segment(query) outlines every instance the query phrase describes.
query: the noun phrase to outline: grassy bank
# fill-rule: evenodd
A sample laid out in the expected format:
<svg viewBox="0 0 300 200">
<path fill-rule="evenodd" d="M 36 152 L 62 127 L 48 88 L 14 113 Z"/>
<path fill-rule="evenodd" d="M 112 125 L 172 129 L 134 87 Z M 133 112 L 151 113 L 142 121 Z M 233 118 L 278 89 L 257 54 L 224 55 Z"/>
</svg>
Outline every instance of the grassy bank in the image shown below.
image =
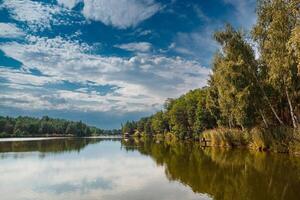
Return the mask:
<svg viewBox="0 0 300 200">
<path fill-rule="evenodd" d="M 169 132 L 162 134 L 154 134 L 150 136 L 152 138 L 157 141 L 163 141 L 173 142 L 183 140 L 192 140 L 201 144 L 201 146 L 216 147 L 229 148 L 233 148 L 240 147 L 247 148 L 259 151 L 266 151 L 282 153 L 287 153 L 300 154 L 300 129 L 295 130 L 289 127 L 279 127 L 268 129 L 260 128 L 256 127 L 251 129 L 242 131 L 241 129 L 218 128 L 216 129 L 207 130 L 202 133 L 191 138 L 179 138 L 173 133 Z M 144 138 L 150 137 L 146 133 L 139 133 L 137 132 L 131 136 L 134 138 Z"/>
<path fill-rule="evenodd" d="M 231 129 L 223 128 L 215 129 L 206 131 L 201 134 L 200 140 L 203 140 L 203 137 L 207 142 L 207 146 L 233 147 L 246 147 L 257 150 L 262 151 L 269 151 L 283 153 L 295 153 L 300 154 L 300 129 L 296 130 L 289 127 L 277 127 L 272 129 L 254 128 L 250 130 L 244 131 L 237 129 Z"/>
</svg>

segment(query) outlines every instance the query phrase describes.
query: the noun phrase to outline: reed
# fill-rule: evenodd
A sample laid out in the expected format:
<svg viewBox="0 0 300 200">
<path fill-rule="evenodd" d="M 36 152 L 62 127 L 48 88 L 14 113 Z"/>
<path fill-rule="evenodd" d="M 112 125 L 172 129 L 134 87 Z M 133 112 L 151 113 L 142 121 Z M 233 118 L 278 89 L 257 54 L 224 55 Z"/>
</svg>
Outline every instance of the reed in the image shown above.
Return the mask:
<svg viewBox="0 0 300 200">
<path fill-rule="evenodd" d="M 270 151 L 282 153 L 300 153 L 300 129 L 294 129 L 287 127 L 282 126 L 270 129 L 256 127 L 249 130 L 241 131 L 243 130 L 237 129 L 220 128 L 216 129 L 208 130 L 202 133 L 200 138 L 205 138 L 206 141 L 209 141 L 209 146 L 232 147 L 236 147 L 245 146 L 249 148 L 261 151 Z"/>
</svg>

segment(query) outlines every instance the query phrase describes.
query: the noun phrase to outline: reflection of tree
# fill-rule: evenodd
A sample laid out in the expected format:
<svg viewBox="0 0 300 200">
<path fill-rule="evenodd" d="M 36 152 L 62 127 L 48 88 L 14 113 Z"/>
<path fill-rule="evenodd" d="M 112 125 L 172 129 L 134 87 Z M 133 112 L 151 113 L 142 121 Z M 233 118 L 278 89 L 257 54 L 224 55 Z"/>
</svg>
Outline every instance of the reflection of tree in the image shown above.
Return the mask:
<svg viewBox="0 0 300 200">
<path fill-rule="evenodd" d="M 65 138 L 63 139 L 52 139 L 46 140 L 24 141 L 19 141 L 1 142 L 0 149 L 0 153 L 3 152 L 31 152 L 35 151 L 42 152 L 58 152 L 79 151 L 89 144 L 92 144 L 100 142 L 104 140 L 115 140 L 113 139 L 91 138 Z"/>
<path fill-rule="evenodd" d="M 123 147 L 127 150 L 131 150 L 136 149 L 144 155 L 148 155 L 159 165 L 164 165 L 166 168 L 165 173 L 169 180 L 175 180 L 191 187 L 194 192 L 202 193 L 206 193 L 212 196 L 215 200 L 248 199 L 299 199 L 300 191 L 300 159 L 283 155 L 271 155 L 260 153 L 251 152 L 239 149 L 235 150 L 209 149 L 201 149 L 197 144 L 190 142 L 185 142 L 171 143 L 165 142 L 157 143 L 150 140 L 138 141 L 130 140 L 126 142 L 123 140 Z"/>
</svg>

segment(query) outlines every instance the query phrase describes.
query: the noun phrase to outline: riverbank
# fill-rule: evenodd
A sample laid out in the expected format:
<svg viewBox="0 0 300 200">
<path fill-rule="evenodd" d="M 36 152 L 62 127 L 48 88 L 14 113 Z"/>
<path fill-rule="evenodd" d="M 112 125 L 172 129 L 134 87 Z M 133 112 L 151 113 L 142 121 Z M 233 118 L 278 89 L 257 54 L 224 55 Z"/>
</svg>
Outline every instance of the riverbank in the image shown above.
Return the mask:
<svg viewBox="0 0 300 200">
<path fill-rule="evenodd" d="M 243 131 L 238 129 L 217 129 L 205 131 L 201 136 L 200 140 L 208 141 L 207 146 L 232 147 L 237 147 L 242 146 L 260 151 L 270 151 L 280 153 L 291 153 L 300 154 L 300 129 L 296 130 L 289 127 L 278 127 L 270 129 L 259 128 L 257 127 L 250 130 Z"/>
<path fill-rule="evenodd" d="M 191 138 L 187 138 L 181 139 L 177 137 L 174 133 L 157 134 L 153 135 L 154 138 L 159 141 L 164 140 L 172 141 L 181 140 L 192 140 L 199 143 L 203 147 L 211 147 L 234 148 L 238 148 L 240 147 L 247 148 L 259 151 L 268 151 L 272 152 L 281 153 L 300 154 L 300 129 L 293 129 L 289 127 L 279 127 L 267 129 L 263 128 L 256 127 L 248 130 L 221 128 L 207 130 L 202 133 Z M 143 134 L 135 133 L 132 137 L 148 137 L 147 135 Z"/>
</svg>

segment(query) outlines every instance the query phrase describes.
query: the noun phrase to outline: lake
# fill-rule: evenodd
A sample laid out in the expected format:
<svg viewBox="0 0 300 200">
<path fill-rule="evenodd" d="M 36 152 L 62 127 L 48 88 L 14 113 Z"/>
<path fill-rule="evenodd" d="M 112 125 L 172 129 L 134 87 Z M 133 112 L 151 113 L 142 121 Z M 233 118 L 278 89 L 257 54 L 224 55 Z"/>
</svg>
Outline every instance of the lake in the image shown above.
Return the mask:
<svg viewBox="0 0 300 200">
<path fill-rule="evenodd" d="M 300 199 L 300 158 L 283 154 L 272 154 L 256 152 L 240 149 L 235 150 L 211 148 L 202 149 L 198 144 L 190 142 L 175 142 L 144 140 L 133 139 L 129 140 L 92 138 L 61 138 L 49 139 L 42 138 L 33 140 L 29 139 L 22 141 L 15 140 L 11 141 L 0 141 L 0 189 L 1 199 L 10 200 L 60 199 L 103 200 L 194 200 L 198 199 L 233 200 L 251 199 L 256 200 L 281 199 L 296 200 Z"/>
</svg>

